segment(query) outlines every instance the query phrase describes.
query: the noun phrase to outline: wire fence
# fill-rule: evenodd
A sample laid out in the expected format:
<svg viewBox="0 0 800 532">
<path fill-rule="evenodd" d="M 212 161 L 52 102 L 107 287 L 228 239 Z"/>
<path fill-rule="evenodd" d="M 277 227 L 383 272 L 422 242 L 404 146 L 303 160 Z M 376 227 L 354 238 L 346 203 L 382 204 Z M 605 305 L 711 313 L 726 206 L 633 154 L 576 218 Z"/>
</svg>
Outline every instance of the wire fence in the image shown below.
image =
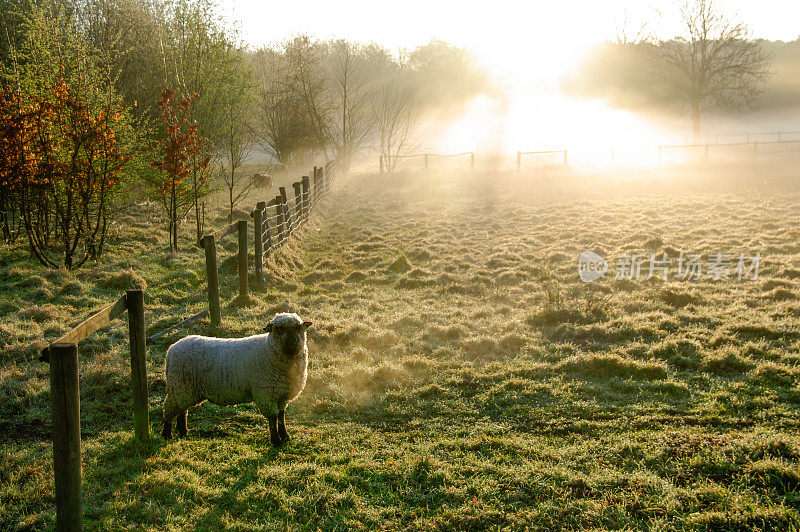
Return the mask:
<svg viewBox="0 0 800 532">
<path fill-rule="evenodd" d="M 403 155 L 379 155 L 379 163 L 380 173 L 395 170 L 401 161 L 408 161 L 418 159 L 422 161 L 422 169 L 426 171 L 430 169 L 434 161 L 445 159 L 463 158 L 468 160 L 469 169 L 475 169 L 475 152 L 464 152 L 462 153 L 448 154 L 426 153 Z"/>
<path fill-rule="evenodd" d="M 718 143 L 665 145 L 658 145 L 658 163 L 664 162 L 665 152 L 679 150 L 685 153 L 694 153 L 696 157 L 702 156 L 704 160 L 709 161 L 713 155 L 723 154 L 729 157 L 749 157 L 755 160 L 764 155 L 783 154 L 800 154 L 800 139 L 796 140 L 762 141 Z"/>
<path fill-rule="evenodd" d="M 732 132 L 692 137 L 696 139 L 707 139 L 707 142 L 687 142 L 680 144 L 660 144 L 651 149 L 637 150 L 632 159 L 646 163 L 655 162 L 656 155 L 659 163 L 683 160 L 687 157 L 694 160 L 700 159 L 710 161 L 723 158 L 727 160 L 752 159 L 773 159 L 778 160 L 800 156 L 800 131 L 752 132 Z M 533 163 L 537 166 L 567 166 L 571 164 L 617 164 L 619 160 L 631 160 L 631 154 L 622 149 L 622 158 L 613 145 L 607 151 L 609 157 L 602 155 L 602 150 L 588 148 L 583 150 L 551 149 L 516 152 L 515 166 L 518 173 Z M 468 161 L 467 169 L 475 169 L 478 162 L 475 151 L 454 154 L 418 153 L 403 155 L 379 155 L 379 169 L 381 173 L 403 170 L 424 170 L 441 169 L 442 165 L 435 162 L 462 158 Z M 481 168 L 488 169 L 507 168 L 510 161 L 508 155 L 501 153 L 484 153 L 480 158 Z"/>
</svg>

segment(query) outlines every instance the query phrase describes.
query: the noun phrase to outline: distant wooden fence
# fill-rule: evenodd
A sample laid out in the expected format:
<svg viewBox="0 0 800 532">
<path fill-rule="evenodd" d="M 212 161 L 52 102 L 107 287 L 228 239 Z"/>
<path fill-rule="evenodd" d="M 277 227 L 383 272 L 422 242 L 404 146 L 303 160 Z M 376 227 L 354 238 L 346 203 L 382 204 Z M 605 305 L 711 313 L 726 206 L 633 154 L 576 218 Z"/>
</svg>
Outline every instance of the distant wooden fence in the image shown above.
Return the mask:
<svg viewBox="0 0 800 532">
<path fill-rule="evenodd" d="M 563 166 L 568 164 L 567 148 L 562 150 L 554 150 L 532 151 L 526 151 L 528 152 L 520 151 L 517 152 L 516 161 L 517 172 L 521 171 L 522 160 L 524 156 L 529 155 L 563 154 Z"/>
<path fill-rule="evenodd" d="M 144 307 L 142 290 L 129 290 L 125 295 L 85 320 L 43 350 L 39 360 L 50 362 L 50 374 L 53 432 L 53 454 L 56 508 L 57 512 L 56 529 L 61 530 L 82 530 L 82 491 L 80 423 L 80 403 L 78 361 L 78 343 L 123 314 L 127 309 L 128 315 L 134 426 L 137 441 L 146 441 L 149 437 L 149 424 Z"/>
<path fill-rule="evenodd" d="M 761 150 L 766 146 L 800 145 L 800 140 L 782 140 L 778 141 L 763 141 L 720 143 L 691 144 L 669 145 L 658 145 L 658 157 L 659 163 L 663 162 L 663 152 L 666 150 L 703 150 L 705 160 L 709 160 L 710 152 L 713 149 L 737 147 L 749 149 L 753 158 L 757 159 Z M 800 153 L 800 149 L 789 150 L 771 150 L 765 153 L 778 153 L 795 152 Z"/>
<path fill-rule="evenodd" d="M 792 139 L 791 137 L 800 137 L 800 131 L 749 132 L 750 131 L 744 131 L 740 132 L 720 132 L 709 135 L 685 135 L 684 140 L 684 144 L 689 145 L 703 144 L 703 139 L 710 143 L 713 139 L 713 144 L 720 144 L 720 140 L 726 140 L 741 139 L 746 143 L 750 143 L 756 141 L 771 141 L 784 142 L 788 140 L 800 140 L 796 138 Z"/>
<path fill-rule="evenodd" d="M 664 153 L 669 150 L 703 150 L 704 160 L 709 160 L 712 151 L 738 147 L 749 149 L 749 153 L 756 159 L 761 155 L 788 153 L 800 155 L 800 130 L 788 131 L 760 132 L 756 133 L 746 132 L 730 132 L 690 137 L 696 139 L 709 139 L 704 143 L 690 143 L 688 134 L 684 144 L 658 145 L 658 161 L 663 163 Z M 409 155 L 379 155 L 379 166 L 380 174 L 394 170 L 394 161 L 422 158 L 424 171 L 429 169 L 429 163 L 432 158 L 452 158 L 469 156 L 470 168 L 474 169 L 476 160 L 475 151 L 453 154 L 418 153 Z M 564 166 L 569 165 L 568 154 L 568 149 L 560 149 L 529 151 L 517 151 L 516 156 L 516 171 L 521 172 L 525 156 L 531 156 L 560 155 L 559 159 Z M 495 154 L 487 159 L 502 160 L 508 160 L 504 154 Z M 612 147 L 610 151 L 610 162 L 614 164 L 616 157 L 616 150 Z M 721 142 L 719 140 L 741 138 L 745 140 L 734 142 Z M 380 150 L 376 147 L 369 147 L 369 153 Z M 774 149 L 786 146 L 792 146 L 787 149 Z"/>
<path fill-rule="evenodd" d="M 423 165 L 426 172 L 429 168 L 429 159 L 436 158 L 451 158 L 469 156 L 470 160 L 470 168 L 475 169 L 475 152 L 462 152 L 464 153 L 450 154 L 442 154 L 428 153 L 408 155 L 381 155 L 379 158 L 379 162 L 380 174 L 390 170 L 391 166 L 388 161 L 394 160 L 396 161 L 402 159 L 423 158 Z"/>
</svg>

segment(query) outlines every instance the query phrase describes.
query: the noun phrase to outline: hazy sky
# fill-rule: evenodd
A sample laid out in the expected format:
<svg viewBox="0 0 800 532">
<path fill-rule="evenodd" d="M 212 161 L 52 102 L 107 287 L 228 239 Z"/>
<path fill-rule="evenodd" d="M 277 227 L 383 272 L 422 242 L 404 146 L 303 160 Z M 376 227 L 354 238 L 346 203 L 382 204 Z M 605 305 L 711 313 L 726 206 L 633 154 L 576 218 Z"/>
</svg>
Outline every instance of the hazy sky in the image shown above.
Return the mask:
<svg viewBox="0 0 800 532">
<path fill-rule="evenodd" d="M 502 73 L 515 68 L 529 60 L 540 68 L 563 72 L 592 44 L 608 39 L 613 39 L 627 18 L 629 28 L 637 29 L 644 20 L 650 32 L 660 36 L 671 36 L 680 30 L 677 3 L 671 1 L 625 0 L 567 0 L 542 2 L 501 0 L 473 2 L 466 1 L 408 0 L 393 2 L 370 0 L 326 0 L 267 2 L 260 0 L 222 0 L 227 15 L 239 21 L 244 41 L 254 45 L 277 41 L 303 32 L 322 38 L 338 37 L 361 41 L 374 41 L 393 49 L 414 47 L 435 37 L 470 49 L 483 62 Z M 755 35 L 771 39 L 794 40 L 800 36 L 800 0 L 717 0 L 718 6 L 729 14 L 736 14 L 750 25 Z"/>
<path fill-rule="evenodd" d="M 644 21 L 650 34 L 669 38 L 681 31 L 678 4 L 672 1 L 642 0 L 550 0 L 546 2 L 499 0 L 466 1 L 408 0 L 387 2 L 376 0 L 300 1 L 222 0 L 225 15 L 239 24 L 243 40 L 253 46 L 276 42 L 303 33 L 324 39 L 335 38 L 376 42 L 394 51 L 416 47 L 436 38 L 470 49 L 487 70 L 507 87 L 502 101 L 481 97 L 469 104 L 463 117 L 448 125 L 440 125 L 435 133 L 440 151 L 496 150 L 508 151 L 569 147 L 572 158 L 594 151 L 595 159 L 607 159 L 612 148 L 618 160 L 628 157 L 631 162 L 656 161 L 656 145 L 682 139 L 683 131 L 670 132 L 629 112 L 612 109 L 601 101 L 570 98 L 560 93 L 560 79 L 577 66 L 592 45 L 614 38 L 625 24 L 635 34 Z M 800 37 L 800 0 L 717 0 L 717 7 L 749 24 L 755 36 L 775 40 L 793 40 Z"/>
</svg>

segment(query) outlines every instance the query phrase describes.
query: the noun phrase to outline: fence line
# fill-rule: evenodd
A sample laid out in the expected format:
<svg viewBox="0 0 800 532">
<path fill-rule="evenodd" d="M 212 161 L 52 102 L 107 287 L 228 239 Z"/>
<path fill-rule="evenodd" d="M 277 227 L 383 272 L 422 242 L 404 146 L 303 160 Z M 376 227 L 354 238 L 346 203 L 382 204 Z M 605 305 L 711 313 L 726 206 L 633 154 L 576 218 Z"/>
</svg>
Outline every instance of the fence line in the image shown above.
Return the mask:
<svg viewBox="0 0 800 532">
<path fill-rule="evenodd" d="M 753 141 L 757 140 L 761 137 L 777 137 L 777 142 L 785 141 L 783 137 L 791 135 L 800 135 L 800 131 L 780 131 L 753 133 L 746 131 L 741 132 L 719 132 L 714 134 L 702 135 L 685 135 L 684 140 L 685 144 L 691 144 L 688 139 L 692 138 L 695 142 L 699 139 L 714 139 L 714 144 L 719 144 L 720 138 L 728 138 L 745 137 L 745 143 L 749 143 Z"/>
<path fill-rule="evenodd" d="M 309 220 L 311 213 L 328 193 L 335 176 L 335 166 L 332 162 L 323 167 L 314 167 L 312 177 L 304 176 L 292 184 L 295 193 L 293 210 L 289 205 L 285 187 L 279 187 L 280 194 L 267 202 L 263 201 L 258 202 L 250 215 L 253 220 L 255 276 L 259 284 L 264 284 L 264 258 L 273 254 L 288 241 L 293 233 Z M 231 234 L 238 233 L 238 262 L 239 298 L 246 298 L 249 290 L 248 280 L 249 272 L 248 257 L 247 220 L 242 220 L 204 236 L 202 246 L 205 250 L 206 272 L 208 283 L 208 296 L 210 323 L 215 326 L 221 324 L 221 312 L 218 269 L 216 251 L 216 242 Z"/>
<path fill-rule="evenodd" d="M 783 137 L 778 140 L 758 140 L 743 142 L 684 144 L 657 145 L 659 163 L 663 162 L 663 151 L 673 149 L 694 149 L 703 148 L 705 152 L 705 157 L 707 161 L 711 149 L 730 147 L 752 147 L 753 158 L 758 158 L 759 154 L 800 153 L 798 149 L 774 150 L 768 150 L 759 149 L 765 146 L 800 144 L 800 139 L 787 140 Z M 424 169 L 429 170 L 428 161 L 430 157 L 450 158 L 469 155 L 471 168 L 475 168 L 475 155 L 473 151 L 455 154 L 437 154 L 427 153 L 407 155 L 380 155 L 379 164 L 380 174 L 392 171 L 393 166 L 389 164 L 390 160 L 408 159 L 422 157 L 424 161 Z M 516 169 L 519 173 L 522 168 L 523 156 L 530 155 L 561 154 L 564 167 L 569 164 L 568 149 L 554 149 L 555 150 L 520 151 L 516 152 Z M 800 131 L 785 131 L 772 133 L 763 133 L 758 135 L 775 135 L 779 134 L 786 135 L 792 133 L 800 134 Z M 611 162 L 615 162 L 616 150 L 611 148 Z"/>
<path fill-rule="evenodd" d="M 738 147 L 752 146 L 752 153 L 754 158 L 757 158 L 759 153 L 759 146 L 769 145 L 798 144 L 800 140 L 782 140 L 778 141 L 759 141 L 745 142 L 719 143 L 665 145 L 658 145 L 658 159 L 660 164 L 663 160 L 662 151 L 668 149 L 688 149 L 703 148 L 705 160 L 709 160 L 709 153 L 711 148 L 733 147 Z M 783 151 L 774 153 L 783 153 Z"/>
<path fill-rule="evenodd" d="M 380 155 L 379 160 L 380 174 L 390 170 L 389 160 L 393 159 L 396 161 L 400 159 L 409 159 L 419 157 L 423 157 L 424 161 L 424 171 L 429 169 L 429 157 L 444 158 L 460 157 L 468 155 L 470 156 L 470 168 L 474 170 L 475 164 L 475 152 L 462 152 L 464 153 L 450 154 L 443 154 L 427 153 L 407 155 Z"/>
<path fill-rule="evenodd" d="M 521 171 L 521 167 L 522 157 L 525 155 L 553 154 L 563 153 L 563 165 L 567 166 L 568 162 L 567 153 L 567 148 L 562 150 L 554 150 L 532 151 L 517 151 L 517 172 Z"/>
</svg>

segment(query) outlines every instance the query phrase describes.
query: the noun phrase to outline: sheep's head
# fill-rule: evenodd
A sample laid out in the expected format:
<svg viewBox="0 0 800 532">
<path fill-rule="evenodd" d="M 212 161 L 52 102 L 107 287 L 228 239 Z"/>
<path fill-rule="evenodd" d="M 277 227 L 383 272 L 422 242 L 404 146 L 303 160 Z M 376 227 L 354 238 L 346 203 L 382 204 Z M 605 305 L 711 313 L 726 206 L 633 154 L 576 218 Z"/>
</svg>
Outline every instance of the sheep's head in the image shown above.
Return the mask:
<svg viewBox="0 0 800 532">
<path fill-rule="evenodd" d="M 312 323 L 302 321 L 296 313 L 278 313 L 272 320 L 265 329 L 277 344 L 285 355 L 290 356 L 296 355 L 304 346 L 306 338 L 306 330 Z"/>
</svg>

